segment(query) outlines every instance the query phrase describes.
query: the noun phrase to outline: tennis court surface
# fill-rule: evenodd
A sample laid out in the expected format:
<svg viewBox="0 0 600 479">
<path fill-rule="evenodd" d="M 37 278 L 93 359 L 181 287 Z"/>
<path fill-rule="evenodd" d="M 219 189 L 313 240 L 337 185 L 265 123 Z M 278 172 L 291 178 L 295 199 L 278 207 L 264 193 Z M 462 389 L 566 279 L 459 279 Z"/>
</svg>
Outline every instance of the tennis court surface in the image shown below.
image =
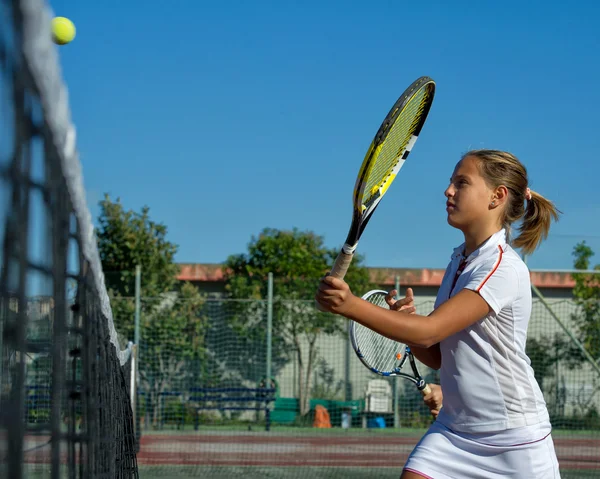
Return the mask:
<svg viewBox="0 0 600 479">
<path fill-rule="evenodd" d="M 369 477 L 398 478 L 404 462 L 424 430 L 345 431 L 341 430 L 304 431 L 285 427 L 282 431 L 241 431 L 213 430 L 197 433 L 169 431 L 164 433 L 149 433 L 142 436 L 138 460 L 140 477 L 186 478 L 191 477 L 224 478 L 242 475 L 246 478 L 355 478 Z M 554 439 L 563 478 L 600 478 L 600 438 L 584 432 L 577 436 L 570 432 L 567 436 L 556 430 Z M 44 463 L 49 462 L 49 457 L 38 452 L 27 461 L 32 470 L 44 468 Z M 30 437 L 30 445 L 46 443 L 47 437 Z"/>
</svg>

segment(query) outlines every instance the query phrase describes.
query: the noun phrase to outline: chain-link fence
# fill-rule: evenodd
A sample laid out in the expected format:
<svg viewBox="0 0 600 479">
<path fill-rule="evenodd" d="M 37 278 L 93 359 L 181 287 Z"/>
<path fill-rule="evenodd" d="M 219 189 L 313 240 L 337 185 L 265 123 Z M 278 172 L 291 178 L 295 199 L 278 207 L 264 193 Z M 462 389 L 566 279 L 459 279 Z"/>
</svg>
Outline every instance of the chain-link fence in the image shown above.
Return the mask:
<svg viewBox="0 0 600 479">
<path fill-rule="evenodd" d="M 369 473 L 384 477 L 397 477 L 407 456 L 433 419 L 414 385 L 399 378 L 381 378 L 368 371 L 357 358 L 348 341 L 347 320 L 316 311 L 313 301 L 282 299 L 274 295 L 272 299 L 238 300 L 199 296 L 185 299 L 174 293 L 168 298 L 141 298 L 140 308 L 136 409 L 141 440 L 140 466 L 148 478 L 156 475 L 225 477 L 242 472 L 250 477 L 363 477 Z M 570 299 L 548 299 L 535 296 L 526 351 L 542 389 L 551 415 L 555 443 L 564 477 L 600 477 L 600 369 L 580 340 L 581 306 Z M 366 390 L 373 380 L 387 382 L 387 393 L 380 413 L 365 412 Z M 112 301 L 113 309 L 128 314 L 119 329 L 127 330 L 136 299 L 122 298 Z M 433 300 L 417 301 L 417 313 L 427 315 L 433 308 Z M 419 364 L 427 381 L 438 383 L 437 372 Z"/>
</svg>

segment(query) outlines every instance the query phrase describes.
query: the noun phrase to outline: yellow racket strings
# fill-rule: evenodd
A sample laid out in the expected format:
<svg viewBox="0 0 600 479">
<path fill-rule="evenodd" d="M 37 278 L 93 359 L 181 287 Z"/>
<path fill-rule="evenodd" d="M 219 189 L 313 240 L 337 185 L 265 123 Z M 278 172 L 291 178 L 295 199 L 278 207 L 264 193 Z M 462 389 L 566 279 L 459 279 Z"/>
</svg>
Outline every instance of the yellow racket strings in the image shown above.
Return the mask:
<svg viewBox="0 0 600 479">
<path fill-rule="evenodd" d="M 367 177 L 362 200 L 363 205 L 367 204 L 370 200 L 387 181 L 394 180 L 390 176 L 418 126 L 428 104 L 430 95 L 428 87 L 422 87 L 408 102 L 398 116 L 383 142 L 377 149 Z"/>
</svg>

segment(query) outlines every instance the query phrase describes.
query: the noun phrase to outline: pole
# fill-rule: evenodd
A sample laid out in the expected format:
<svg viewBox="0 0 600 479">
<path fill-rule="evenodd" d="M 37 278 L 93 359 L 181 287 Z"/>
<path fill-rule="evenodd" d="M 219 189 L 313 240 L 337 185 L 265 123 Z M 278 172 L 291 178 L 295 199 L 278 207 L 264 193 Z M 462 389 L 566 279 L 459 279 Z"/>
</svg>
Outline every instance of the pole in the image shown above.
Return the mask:
<svg viewBox="0 0 600 479">
<path fill-rule="evenodd" d="M 140 296 L 141 290 L 141 266 L 137 264 L 135 272 L 135 308 L 134 339 L 134 343 L 136 346 L 139 345 L 140 337 L 140 310 L 141 300 Z"/>
<path fill-rule="evenodd" d="M 345 401 L 352 401 L 352 387 L 350 379 L 350 371 L 351 365 L 350 363 L 351 349 L 350 328 L 350 324 L 348 321 L 347 336 L 345 344 L 344 367 L 344 380 L 345 390 L 344 394 L 345 398 Z"/>
<path fill-rule="evenodd" d="M 393 394 L 394 416 L 394 428 L 400 428 L 399 403 L 399 384 L 398 377 L 393 377 Z M 400 296 L 400 288 L 399 277 L 397 274 L 395 277 L 395 288 L 397 292 L 397 298 L 401 297 Z"/>
<path fill-rule="evenodd" d="M 268 275 L 268 291 L 267 314 L 267 338 L 266 367 L 267 387 L 269 387 L 272 373 L 272 330 L 273 308 L 273 273 L 269 272 Z"/>
</svg>

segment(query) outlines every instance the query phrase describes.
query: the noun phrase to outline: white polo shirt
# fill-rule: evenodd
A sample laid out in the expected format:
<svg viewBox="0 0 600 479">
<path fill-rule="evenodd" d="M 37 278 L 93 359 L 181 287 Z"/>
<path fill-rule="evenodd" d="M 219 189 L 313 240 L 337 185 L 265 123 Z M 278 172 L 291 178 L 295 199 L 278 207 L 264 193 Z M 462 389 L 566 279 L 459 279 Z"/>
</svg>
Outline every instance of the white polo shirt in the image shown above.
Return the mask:
<svg viewBox="0 0 600 479">
<path fill-rule="evenodd" d="M 516 252 L 507 244 L 505 230 L 501 229 L 468 257 L 453 289 L 451 290 L 458 268 L 463 260 L 464 244 L 455 249 L 439 290 L 435 308 L 464 288 L 478 292 L 489 305 L 492 311 L 484 318 L 463 330 L 441 341 L 440 346 L 442 359 L 440 373 L 443 396 L 443 405 L 437 420 L 450 429 L 467 433 L 494 433 L 516 428 L 524 428 L 536 435 L 535 430 L 547 431 L 550 427 L 546 404 L 525 352 L 526 336 L 532 305 L 530 274 L 525 264 Z"/>
</svg>

